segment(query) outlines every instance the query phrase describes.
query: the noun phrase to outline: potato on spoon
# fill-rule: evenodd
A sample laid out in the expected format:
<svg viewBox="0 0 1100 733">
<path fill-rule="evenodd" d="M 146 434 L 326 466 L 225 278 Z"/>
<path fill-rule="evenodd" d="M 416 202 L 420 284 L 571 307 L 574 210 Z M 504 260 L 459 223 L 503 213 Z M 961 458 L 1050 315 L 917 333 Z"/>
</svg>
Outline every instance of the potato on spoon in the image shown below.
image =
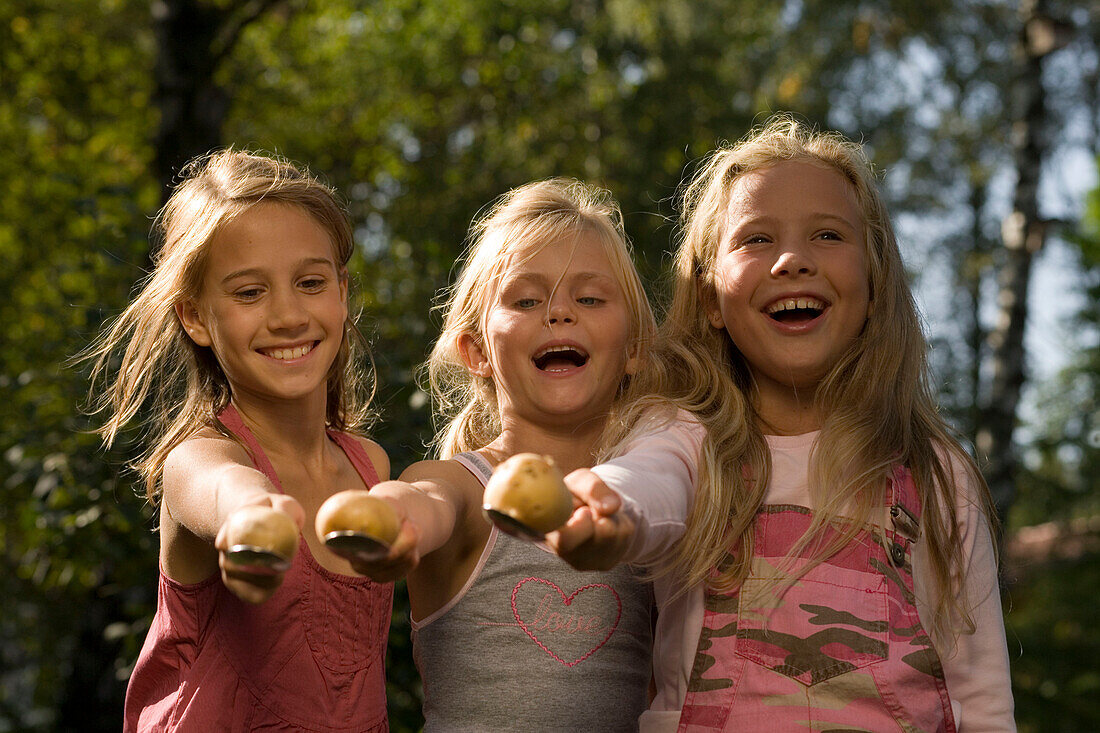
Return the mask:
<svg viewBox="0 0 1100 733">
<path fill-rule="evenodd" d="M 240 571 L 260 575 L 273 575 L 287 570 L 297 549 L 299 533 L 294 521 L 284 513 L 267 506 L 246 506 L 232 512 L 226 522 L 225 535 L 228 546 L 225 560 Z"/>
<path fill-rule="evenodd" d="M 572 496 L 565 485 L 560 471 L 551 458 L 531 453 L 521 453 L 508 458 L 496 467 L 486 486 L 483 501 L 483 510 L 488 519 L 504 532 L 523 539 L 541 541 L 546 533 L 558 529 L 570 518 L 574 508 Z"/>
<path fill-rule="evenodd" d="M 378 560 L 387 555 L 400 530 L 400 521 L 395 510 L 387 501 L 372 496 L 365 490 L 347 490 L 333 495 L 323 503 L 316 516 L 315 527 L 317 534 L 332 551 L 345 557 L 352 557 L 367 561 Z"/>
</svg>

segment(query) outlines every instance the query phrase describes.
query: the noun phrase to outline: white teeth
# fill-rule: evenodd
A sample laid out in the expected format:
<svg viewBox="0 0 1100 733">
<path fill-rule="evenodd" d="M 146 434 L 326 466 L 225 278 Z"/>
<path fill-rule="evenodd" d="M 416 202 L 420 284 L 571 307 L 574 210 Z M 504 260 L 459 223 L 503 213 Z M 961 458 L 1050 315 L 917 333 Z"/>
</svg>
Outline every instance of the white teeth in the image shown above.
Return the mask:
<svg viewBox="0 0 1100 733">
<path fill-rule="evenodd" d="M 277 360 L 288 360 L 300 358 L 309 353 L 313 347 L 313 343 L 307 344 L 288 349 L 282 348 L 268 349 L 263 352 L 268 356 Z"/>
<path fill-rule="evenodd" d="M 814 298 L 789 298 L 777 301 L 766 308 L 765 313 L 772 314 L 786 310 L 805 309 L 810 308 L 818 310 L 824 310 L 826 306 L 825 303 Z"/>
</svg>

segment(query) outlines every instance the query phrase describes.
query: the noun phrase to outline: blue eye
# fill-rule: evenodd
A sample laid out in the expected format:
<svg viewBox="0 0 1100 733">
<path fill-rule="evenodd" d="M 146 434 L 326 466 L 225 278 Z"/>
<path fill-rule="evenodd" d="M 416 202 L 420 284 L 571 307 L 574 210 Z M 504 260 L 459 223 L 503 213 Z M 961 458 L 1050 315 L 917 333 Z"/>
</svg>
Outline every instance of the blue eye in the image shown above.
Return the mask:
<svg viewBox="0 0 1100 733">
<path fill-rule="evenodd" d="M 528 309 L 533 308 L 537 306 L 539 301 L 534 298 L 522 298 L 515 301 L 515 306 L 521 309 Z"/>
<path fill-rule="evenodd" d="M 593 296 L 582 296 L 577 299 L 577 302 L 583 305 L 589 306 L 593 306 L 601 304 L 605 301 L 597 297 Z"/>
</svg>

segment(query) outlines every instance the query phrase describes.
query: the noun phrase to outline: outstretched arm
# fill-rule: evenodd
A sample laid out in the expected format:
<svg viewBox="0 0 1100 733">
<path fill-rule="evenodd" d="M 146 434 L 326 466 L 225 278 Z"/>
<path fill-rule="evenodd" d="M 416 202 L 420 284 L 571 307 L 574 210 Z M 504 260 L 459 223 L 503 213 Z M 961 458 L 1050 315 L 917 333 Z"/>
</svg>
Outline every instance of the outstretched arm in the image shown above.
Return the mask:
<svg viewBox="0 0 1100 733">
<path fill-rule="evenodd" d="M 371 487 L 370 494 L 391 503 L 401 521 L 401 529 L 387 557 L 368 562 L 354 557 L 348 557 L 355 571 L 379 581 L 390 581 L 404 577 L 418 566 L 421 558 L 445 544 L 453 534 L 459 517 L 463 515 L 468 499 L 463 493 L 460 482 L 455 480 L 466 470 L 450 461 L 423 461 L 407 468 L 399 480 L 386 481 Z"/>
<path fill-rule="evenodd" d="M 304 512 L 296 500 L 279 492 L 267 477 L 253 467 L 247 453 L 236 443 L 220 436 L 204 434 L 181 443 L 169 455 L 164 465 L 161 516 L 162 543 L 161 562 L 167 576 L 184 583 L 198 582 L 220 569 L 226 587 L 243 600 L 257 604 L 270 597 L 282 582 L 284 573 L 256 574 L 245 571 L 226 561 L 229 539 L 224 531 L 227 521 L 237 512 L 247 507 L 269 507 L 288 516 L 298 529 L 304 523 Z M 297 548 L 297 535 L 290 545 L 292 558 Z"/>
<path fill-rule="evenodd" d="M 546 535 L 546 544 L 577 570 L 609 570 L 621 561 L 632 543 L 635 530 L 634 521 L 621 512 L 622 498 L 612 490 L 591 469 L 577 469 L 564 478 L 565 482 L 573 496 L 577 508 L 563 527 Z"/>
<path fill-rule="evenodd" d="M 700 449 L 706 431 L 690 414 L 680 411 L 674 420 L 655 420 L 624 445 L 619 456 L 589 470 L 581 469 L 566 476 L 566 483 L 580 504 L 588 509 L 587 519 L 584 509 L 578 509 L 566 527 L 559 531 L 551 544 L 562 557 L 579 569 L 608 568 L 620 562 L 646 563 L 655 561 L 672 548 L 684 533 L 693 495 Z"/>
</svg>

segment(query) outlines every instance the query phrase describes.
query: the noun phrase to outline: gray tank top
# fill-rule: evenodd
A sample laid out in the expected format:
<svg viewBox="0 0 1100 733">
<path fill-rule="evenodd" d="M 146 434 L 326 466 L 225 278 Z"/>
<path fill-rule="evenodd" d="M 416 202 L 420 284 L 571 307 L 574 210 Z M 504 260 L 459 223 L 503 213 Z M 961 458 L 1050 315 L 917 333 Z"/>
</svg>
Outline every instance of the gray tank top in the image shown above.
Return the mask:
<svg viewBox="0 0 1100 733">
<path fill-rule="evenodd" d="M 440 610 L 412 626 L 413 656 L 423 681 L 425 733 L 461 731 L 547 731 L 576 732 L 636 731 L 638 718 L 645 709 L 651 673 L 653 596 L 651 586 L 632 568 L 622 565 L 609 572 L 580 572 L 537 545 L 512 538 L 493 529 L 478 563 L 463 589 Z M 464 453 L 454 457 L 484 484 L 493 470 L 478 454 Z"/>
</svg>

